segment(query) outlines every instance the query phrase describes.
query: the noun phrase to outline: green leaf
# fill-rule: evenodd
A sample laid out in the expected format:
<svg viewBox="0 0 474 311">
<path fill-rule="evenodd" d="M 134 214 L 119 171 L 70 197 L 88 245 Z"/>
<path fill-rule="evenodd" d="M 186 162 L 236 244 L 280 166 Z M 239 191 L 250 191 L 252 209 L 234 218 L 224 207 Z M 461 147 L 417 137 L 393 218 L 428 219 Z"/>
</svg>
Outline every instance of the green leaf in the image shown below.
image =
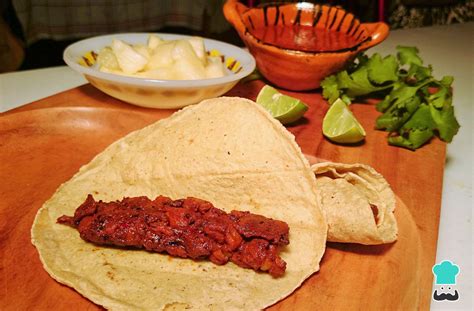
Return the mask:
<svg viewBox="0 0 474 311">
<path fill-rule="evenodd" d="M 383 59 L 377 52 L 369 59 L 367 63 L 368 71 L 368 77 L 371 82 L 378 84 L 383 84 L 389 82 L 393 82 L 398 80 L 398 66 L 397 59 L 392 55 L 387 56 Z"/>
<path fill-rule="evenodd" d="M 428 105 L 422 104 L 418 108 L 409 119 L 399 130 L 399 136 L 391 136 L 388 138 L 389 144 L 395 145 L 413 150 L 414 150 L 420 147 L 428 141 L 435 135 L 433 131 L 436 125 L 433 119 L 432 120 L 430 109 Z"/>
<path fill-rule="evenodd" d="M 425 104 L 421 104 L 416 110 L 406 123 L 401 127 L 400 132 L 402 134 L 406 133 L 406 132 L 414 129 L 423 130 L 427 129 L 432 130 L 436 129 L 436 124 L 432 116 L 431 111 L 429 106 Z"/>
<path fill-rule="evenodd" d="M 405 76 L 405 81 L 414 81 L 415 83 L 419 83 L 423 81 L 432 77 L 432 67 L 430 66 L 426 67 L 415 64 L 411 64 L 406 77 Z"/>
<path fill-rule="evenodd" d="M 242 83 L 246 83 L 250 82 L 254 80 L 259 80 L 263 79 L 263 75 L 257 70 L 259 69 L 255 69 L 251 74 L 241 80 Z"/>
<path fill-rule="evenodd" d="M 337 78 L 338 84 L 340 88 L 345 89 L 346 94 L 351 98 L 365 95 L 376 91 L 385 89 L 387 87 L 382 87 L 374 86 L 370 81 L 368 77 L 368 68 L 364 66 L 360 68 L 356 71 L 349 75 L 347 71 L 343 71 L 337 74 Z"/>
<path fill-rule="evenodd" d="M 451 87 L 452 82 L 453 84 L 454 78 L 451 76 L 445 76 L 438 82 L 442 85 L 446 87 Z"/>
<path fill-rule="evenodd" d="M 403 124 L 407 121 L 418 108 L 420 104 L 420 99 L 416 96 L 410 97 L 397 99 L 393 105 L 383 114 L 376 119 L 376 129 L 385 129 L 391 132 L 396 131 L 401 128 Z"/>
<path fill-rule="evenodd" d="M 418 90 L 419 86 L 409 86 L 401 82 L 399 82 L 394 85 L 394 87 L 390 93 L 390 94 L 385 97 L 383 101 L 379 102 L 376 107 L 378 111 L 385 111 L 391 108 L 392 106 L 397 104 L 397 102 L 401 102 L 406 100 L 411 97 L 415 96 Z"/>
<path fill-rule="evenodd" d="M 351 105 L 352 101 L 351 103 L 351 98 L 345 94 L 342 94 L 340 98 L 340 99 L 348 105 Z"/>
<path fill-rule="evenodd" d="M 453 138 L 457 133 L 460 127 L 460 125 L 456 119 L 454 113 L 454 106 L 446 106 L 441 109 L 437 109 L 433 106 L 430 106 L 431 115 L 433 119 L 436 124 L 436 129 L 438 130 L 440 138 L 444 141 L 451 142 Z"/>
<path fill-rule="evenodd" d="M 397 55 L 401 65 L 411 64 L 415 64 L 421 66 L 423 63 L 422 59 L 418 56 L 419 51 L 416 47 L 398 46 L 396 48 L 398 52 Z"/>
<path fill-rule="evenodd" d="M 357 55 L 355 61 L 347 67 L 347 71 L 350 73 L 354 72 L 355 71 L 359 68 L 365 66 L 369 59 L 369 57 L 365 54 L 363 52 L 358 54 Z"/>
<path fill-rule="evenodd" d="M 332 75 L 328 77 L 327 77 L 321 82 L 322 92 L 323 97 L 327 99 L 331 105 L 338 97 L 339 99 L 340 93 L 339 86 L 338 84 L 336 75 Z"/>
<path fill-rule="evenodd" d="M 380 112 L 384 112 L 388 109 L 390 108 L 393 103 L 392 99 L 391 98 L 390 94 L 389 94 L 385 96 L 384 99 L 376 104 L 376 110 Z"/>
<path fill-rule="evenodd" d="M 401 135 L 397 136 L 389 136 L 388 139 L 389 144 L 410 149 L 411 150 L 415 150 L 420 147 L 432 138 L 434 135 L 433 131 L 429 130 L 420 130 L 416 129 L 409 132 L 407 138 Z"/>
<path fill-rule="evenodd" d="M 443 108 L 445 106 L 451 106 L 452 102 L 452 97 L 451 90 L 445 86 L 441 85 L 437 91 L 427 97 L 428 102 L 436 108 L 439 109 Z"/>
</svg>

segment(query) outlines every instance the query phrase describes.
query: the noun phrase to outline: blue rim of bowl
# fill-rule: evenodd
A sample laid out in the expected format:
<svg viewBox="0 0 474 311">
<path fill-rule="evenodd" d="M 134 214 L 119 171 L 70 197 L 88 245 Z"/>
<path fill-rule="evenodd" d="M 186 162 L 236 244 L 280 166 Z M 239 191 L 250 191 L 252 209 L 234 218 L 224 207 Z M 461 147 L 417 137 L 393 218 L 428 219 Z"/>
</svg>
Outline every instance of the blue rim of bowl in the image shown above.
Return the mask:
<svg viewBox="0 0 474 311">
<path fill-rule="evenodd" d="M 159 36 L 167 36 L 179 38 L 188 38 L 193 36 L 167 33 L 119 33 L 92 37 L 78 41 L 67 46 L 63 53 L 63 59 L 68 66 L 77 72 L 104 80 L 138 86 L 155 87 L 182 88 L 196 88 L 208 86 L 212 86 L 226 84 L 236 82 L 249 75 L 256 69 L 256 62 L 253 56 L 248 52 L 242 48 L 220 41 L 203 37 L 204 40 L 214 45 L 218 45 L 230 49 L 234 49 L 243 55 L 243 57 L 238 57 L 235 55 L 225 55 L 231 56 L 241 63 L 242 69 L 238 73 L 234 73 L 218 78 L 191 80 L 165 80 L 142 78 L 116 75 L 116 74 L 102 72 L 94 68 L 84 66 L 78 63 L 78 59 L 73 59 L 71 50 L 82 45 L 87 41 L 92 41 L 101 38 L 110 37 L 110 41 L 118 36 L 130 36 L 155 34 Z M 213 49 L 219 50 L 219 47 Z"/>
</svg>

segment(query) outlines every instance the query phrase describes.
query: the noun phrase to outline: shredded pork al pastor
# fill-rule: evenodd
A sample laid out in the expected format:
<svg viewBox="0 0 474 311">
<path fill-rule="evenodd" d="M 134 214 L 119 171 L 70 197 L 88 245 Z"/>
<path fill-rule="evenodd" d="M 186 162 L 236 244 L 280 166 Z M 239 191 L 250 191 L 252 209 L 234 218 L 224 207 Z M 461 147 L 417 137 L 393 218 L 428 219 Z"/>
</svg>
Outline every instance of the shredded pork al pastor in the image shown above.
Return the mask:
<svg viewBox="0 0 474 311">
<path fill-rule="evenodd" d="M 195 198 L 175 200 L 162 196 L 152 200 L 146 197 L 134 197 L 112 202 L 97 201 L 89 194 L 84 203 L 77 208 L 73 217 L 64 215 L 58 218 L 57 222 L 71 226 L 78 230 L 82 239 L 100 245 L 112 245 L 124 247 L 142 248 L 152 252 L 166 253 L 172 256 L 195 259 L 208 259 L 215 264 L 222 265 L 230 261 L 241 267 L 270 273 L 274 277 L 283 276 L 287 264 L 278 254 L 281 247 L 289 243 L 289 227 L 285 222 L 242 211 L 232 211 L 228 213 L 215 207 L 209 202 Z"/>
</svg>

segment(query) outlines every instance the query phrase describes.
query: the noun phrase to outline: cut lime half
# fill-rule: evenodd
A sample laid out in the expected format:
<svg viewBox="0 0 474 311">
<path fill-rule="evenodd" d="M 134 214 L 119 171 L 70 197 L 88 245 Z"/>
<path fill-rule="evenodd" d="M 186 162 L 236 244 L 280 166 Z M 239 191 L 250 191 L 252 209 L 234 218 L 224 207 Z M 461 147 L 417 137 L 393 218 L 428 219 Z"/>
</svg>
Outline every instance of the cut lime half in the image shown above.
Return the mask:
<svg viewBox="0 0 474 311">
<path fill-rule="evenodd" d="M 330 107 L 324 118 L 322 127 L 324 136 L 330 140 L 339 143 L 354 143 L 362 141 L 365 137 L 366 133 L 364 129 L 354 116 L 347 105 L 340 99 L 337 99 Z"/>
<path fill-rule="evenodd" d="M 308 108 L 303 102 L 296 98 L 291 97 L 283 94 L 274 88 L 266 84 L 260 91 L 258 95 L 256 100 L 257 104 L 262 106 L 275 118 L 279 120 L 282 124 L 286 124 L 294 122 L 302 117 Z"/>
</svg>

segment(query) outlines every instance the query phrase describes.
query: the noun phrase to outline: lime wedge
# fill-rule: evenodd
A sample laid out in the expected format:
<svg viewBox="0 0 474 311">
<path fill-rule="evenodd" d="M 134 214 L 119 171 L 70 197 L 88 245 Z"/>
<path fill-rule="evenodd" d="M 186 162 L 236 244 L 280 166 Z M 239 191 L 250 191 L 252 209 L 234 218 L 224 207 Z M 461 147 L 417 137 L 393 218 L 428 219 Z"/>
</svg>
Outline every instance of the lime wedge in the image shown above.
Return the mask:
<svg viewBox="0 0 474 311">
<path fill-rule="evenodd" d="M 364 129 L 354 116 L 347 105 L 340 99 L 337 99 L 330 107 L 323 120 L 323 134 L 330 140 L 339 143 L 354 143 L 362 141 L 365 137 L 366 133 Z"/>
<path fill-rule="evenodd" d="M 270 112 L 273 117 L 279 120 L 282 124 L 286 124 L 291 123 L 301 118 L 308 109 L 306 105 L 298 99 L 285 95 L 281 93 L 277 90 L 269 85 L 265 85 L 260 91 L 257 97 L 256 102 Z"/>
</svg>

